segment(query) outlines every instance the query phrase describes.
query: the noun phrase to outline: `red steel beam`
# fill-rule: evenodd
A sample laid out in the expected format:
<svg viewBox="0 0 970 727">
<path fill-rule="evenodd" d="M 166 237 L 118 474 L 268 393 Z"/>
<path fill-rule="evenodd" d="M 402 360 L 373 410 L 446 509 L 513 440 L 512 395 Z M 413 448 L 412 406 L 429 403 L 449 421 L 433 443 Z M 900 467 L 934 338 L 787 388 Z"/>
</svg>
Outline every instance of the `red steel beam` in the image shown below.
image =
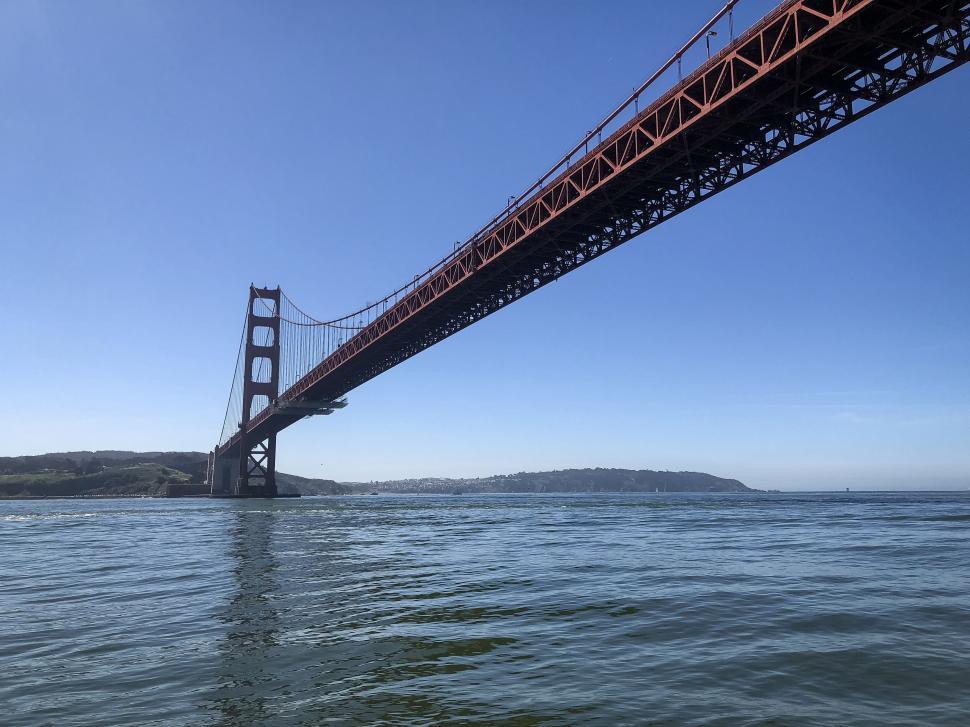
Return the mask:
<svg viewBox="0 0 970 727">
<path fill-rule="evenodd" d="M 282 398 L 295 399 L 316 382 L 392 330 L 516 246 L 567 209 L 582 202 L 585 197 L 675 137 L 705 113 L 710 112 L 876 0 L 829 0 L 823 4 L 811 0 L 790 0 L 775 10 L 731 45 L 645 109 L 643 113 L 597 147 L 525 203 L 520 212 L 499 223 L 460 256 L 368 326 L 284 393 Z M 827 4 L 827 13 L 810 7 Z"/>
<path fill-rule="evenodd" d="M 913 23 L 932 23 L 936 15 L 928 12 L 925 21 L 920 18 L 921 10 L 935 3 L 897 0 L 788 0 L 769 14 L 554 179 L 538 189 L 515 210 L 495 221 L 462 249 L 442 263 L 440 269 L 319 364 L 280 396 L 285 400 L 297 400 L 313 392 L 322 382 L 375 351 L 394 335 L 417 335 L 421 330 L 421 316 L 459 291 L 474 286 L 474 281 L 502 268 L 505 257 L 528 255 L 533 244 L 548 244 L 547 232 L 566 214 L 573 216 L 594 196 L 598 199 L 635 176 L 639 168 L 662 168 L 666 156 L 682 155 L 691 129 L 713 117 L 760 86 L 769 86 L 773 74 L 799 58 L 811 59 L 813 48 L 870 9 L 871 14 L 913 18 Z M 251 420 L 246 431 L 271 429 L 272 406 L 265 409 Z M 951 3 L 960 23 L 965 23 L 968 10 L 966 0 Z M 700 159 L 718 154 L 701 146 L 686 152 Z M 785 102 L 765 92 L 762 105 L 784 107 Z M 847 49 L 844 58 L 827 58 L 825 62 L 850 65 L 854 62 Z M 966 40 L 958 41 L 962 53 L 952 66 L 966 61 Z M 223 452 L 238 443 L 238 434 L 219 449 Z M 891 75 L 891 71 L 882 66 L 870 72 Z M 855 28 L 853 34 L 865 36 L 865 29 Z M 279 428 L 293 422 L 293 418 L 283 421 Z M 906 41 L 893 40 L 905 47 Z"/>
</svg>

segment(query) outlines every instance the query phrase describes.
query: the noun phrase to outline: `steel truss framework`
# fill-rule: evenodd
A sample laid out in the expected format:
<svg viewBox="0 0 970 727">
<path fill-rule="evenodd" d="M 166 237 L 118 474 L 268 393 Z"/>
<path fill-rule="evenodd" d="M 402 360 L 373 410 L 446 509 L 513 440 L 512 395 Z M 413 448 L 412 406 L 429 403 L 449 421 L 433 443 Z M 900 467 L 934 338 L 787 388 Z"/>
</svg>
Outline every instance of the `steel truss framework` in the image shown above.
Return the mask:
<svg viewBox="0 0 970 727">
<path fill-rule="evenodd" d="M 942 75 L 970 59 L 970 0 L 793 0 L 783 4 L 542 189 L 473 242 L 447 266 L 328 357 L 281 396 L 284 401 L 334 399 L 398 363 L 664 221 Z M 276 416 L 274 407 L 266 407 L 244 429 L 255 437 L 278 431 L 296 419 Z M 238 446 L 242 432 L 222 446 L 224 452 Z"/>
</svg>

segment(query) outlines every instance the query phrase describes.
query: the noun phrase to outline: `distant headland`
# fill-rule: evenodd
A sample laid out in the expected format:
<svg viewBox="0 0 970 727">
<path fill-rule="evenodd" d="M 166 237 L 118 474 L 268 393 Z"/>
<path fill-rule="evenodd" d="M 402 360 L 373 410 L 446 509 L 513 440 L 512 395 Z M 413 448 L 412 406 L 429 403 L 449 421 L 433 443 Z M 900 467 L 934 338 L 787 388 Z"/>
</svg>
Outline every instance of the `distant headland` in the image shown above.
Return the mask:
<svg viewBox="0 0 970 727">
<path fill-rule="evenodd" d="M 100 450 L 54 453 L 32 456 L 0 457 L 0 498 L 51 497 L 77 497 L 166 496 L 169 486 L 203 482 L 207 455 L 200 452 L 143 452 Z M 704 473 L 595 468 L 520 473 L 479 478 L 424 478 L 384 481 L 340 483 L 332 480 L 306 478 L 277 472 L 277 483 L 281 493 L 308 495 L 339 495 L 373 493 L 454 494 L 499 493 L 558 493 L 717 492 L 732 493 L 759 492 L 738 481 Z"/>
</svg>

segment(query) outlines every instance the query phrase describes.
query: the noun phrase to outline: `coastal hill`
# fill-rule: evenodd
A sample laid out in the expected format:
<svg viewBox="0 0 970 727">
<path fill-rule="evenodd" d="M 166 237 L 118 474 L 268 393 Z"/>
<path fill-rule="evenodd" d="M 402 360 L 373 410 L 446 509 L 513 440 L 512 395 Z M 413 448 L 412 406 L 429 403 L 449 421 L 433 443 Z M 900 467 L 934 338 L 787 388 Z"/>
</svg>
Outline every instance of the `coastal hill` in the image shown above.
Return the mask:
<svg viewBox="0 0 970 727">
<path fill-rule="evenodd" d="M 68 452 L 16 457 L 0 457 L 0 497 L 85 496 L 164 496 L 170 484 L 203 483 L 205 475 L 207 455 L 201 452 L 143 452 L 100 450 Z M 352 489 L 330 480 L 309 479 L 277 472 L 277 481 L 280 492 L 310 495 L 350 494 Z"/>
<path fill-rule="evenodd" d="M 482 478 L 464 479 L 426 478 L 369 483 L 351 483 L 356 492 L 366 489 L 377 492 L 400 493 L 538 493 L 549 492 L 572 493 L 623 492 L 755 492 L 736 479 L 727 479 L 704 473 L 595 468 L 591 469 L 574 469 L 501 475 Z"/>
<path fill-rule="evenodd" d="M 207 455 L 197 452 L 138 452 L 102 450 L 55 453 L 32 456 L 0 457 L 0 497 L 47 496 L 160 496 L 165 494 L 167 485 L 203 482 Z"/>
<path fill-rule="evenodd" d="M 0 457 L 0 497 L 87 496 L 163 496 L 170 484 L 201 483 L 204 478 L 206 455 L 200 452 L 143 452 L 101 450 L 69 452 L 17 457 Z M 478 478 L 425 478 L 362 483 L 339 483 L 332 480 L 307 478 L 277 472 L 277 481 L 280 492 L 308 495 L 356 494 L 369 492 L 442 494 L 461 493 L 528 493 L 561 492 L 569 493 L 618 492 L 756 492 L 737 480 L 718 477 L 705 473 L 595 468 L 512 474 Z"/>
</svg>

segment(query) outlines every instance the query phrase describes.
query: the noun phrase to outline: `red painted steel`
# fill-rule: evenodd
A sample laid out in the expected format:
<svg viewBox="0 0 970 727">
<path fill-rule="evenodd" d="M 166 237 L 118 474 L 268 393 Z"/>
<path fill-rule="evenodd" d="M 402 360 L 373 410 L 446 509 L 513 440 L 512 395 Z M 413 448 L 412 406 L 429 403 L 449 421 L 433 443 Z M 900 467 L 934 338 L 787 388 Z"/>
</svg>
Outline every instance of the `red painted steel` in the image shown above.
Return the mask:
<svg viewBox="0 0 970 727">
<path fill-rule="evenodd" d="M 494 220 L 466 245 L 432 268 L 424 280 L 279 396 L 290 401 L 335 398 L 419 351 L 663 221 L 966 62 L 970 56 L 970 2 L 963 0 L 788 0 L 552 180 L 542 178 L 529 196 Z M 268 406 L 243 428 L 259 437 L 294 422 Z M 239 444 L 238 433 L 218 451 L 226 452 Z"/>
<path fill-rule="evenodd" d="M 239 436 L 239 471 L 233 495 L 275 497 L 277 493 L 275 474 L 276 431 L 255 435 L 249 425 L 254 398 L 261 395 L 271 402 L 278 398 L 280 359 L 280 320 L 281 292 L 279 288 L 271 289 L 250 287 L 245 333 L 241 430 Z M 267 329 L 271 334 L 268 340 L 257 342 L 257 329 Z M 257 377 L 253 369 L 267 373 Z"/>
</svg>

